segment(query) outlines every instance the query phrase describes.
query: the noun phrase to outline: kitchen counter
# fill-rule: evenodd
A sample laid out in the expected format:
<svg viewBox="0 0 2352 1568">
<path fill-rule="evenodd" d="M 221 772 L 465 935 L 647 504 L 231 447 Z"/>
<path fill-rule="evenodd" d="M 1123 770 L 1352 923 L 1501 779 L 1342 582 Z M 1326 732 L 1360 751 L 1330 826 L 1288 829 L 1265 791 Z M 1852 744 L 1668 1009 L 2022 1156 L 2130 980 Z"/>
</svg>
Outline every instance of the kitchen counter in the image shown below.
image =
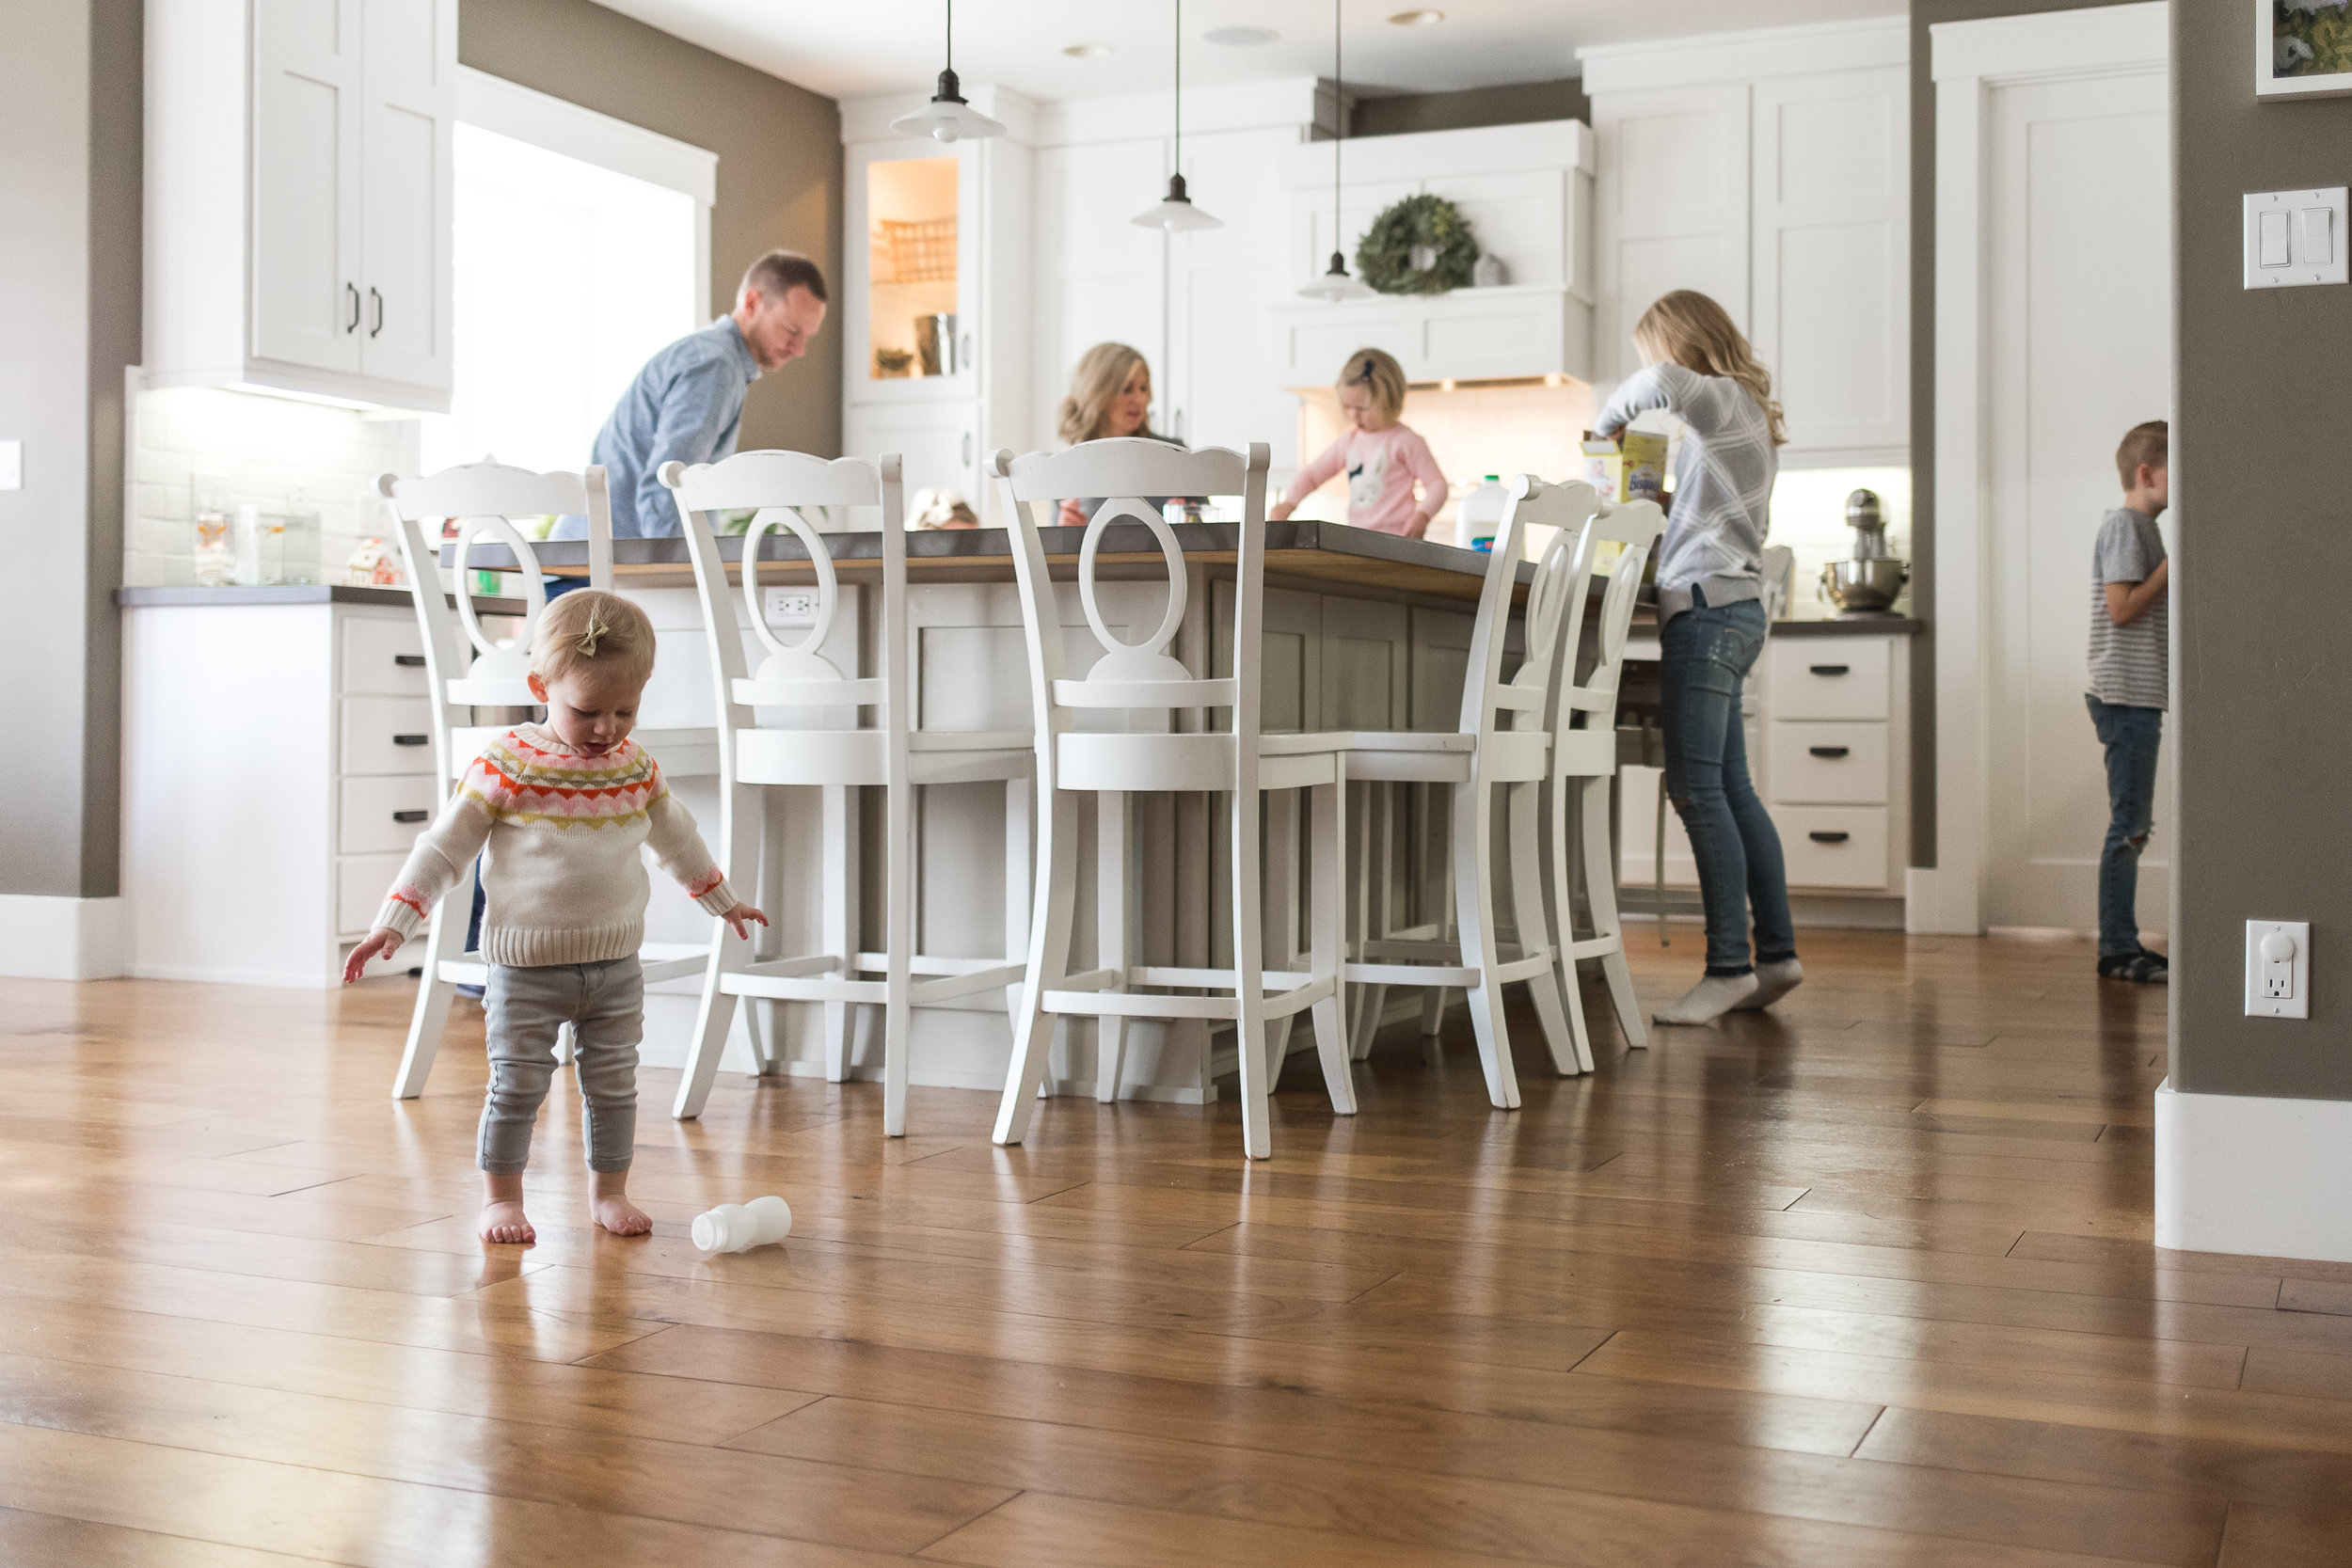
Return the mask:
<svg viewBox="0 0 2352 1568">
<path fill-rule="evenodd" d="M 1924 632 L 1925 623 L 1915 618 L 1892 614 L 1786 618 L 1772 624 L 1770 634 L 1774 637 L 1824 638 L 1861 636 L 1883 636 L 1911 637 Z"/>
<path fill-rule="evenodd" d="M 1474 603 L 1483 586 L 1488 557 L 1482 552 L 1339 524 L 1295 520 L 1267 524 L 1267 581 L 1341 592 L 1431 597 Z M 1008 531 L 1000 529 L 911 531 L 907 537 L 909 579 L 914 583 L 1006 582 L 1014 578 Z M 628 589 L 691 586 L 692 572 L 683 538 L 614 540 L 615 586 Z M 1141 523 L 1114 523 L 1106 527 L 1097 561 L 1104 578 L 1164 576 L 1161 553 L 1151 531 Z M 1238 523 L 1182 523 L 1172 527 L 1180 549 L 1192 565 L 1232 564 L 1238 551 Z M 876 531 L 825 534 L 837 571 L 845 581 L 869 580 L 880 574 L 881 535 Z M 795 584 L 814 578 L 803 545 L 789 532 L 770 532 L 758 554 L 763 580 Z M 532 545 L 543 570 L 560 575 L 585 576 L 588 551 L 584 541 L 548 541 Z M 1043 547 L 1057 576 L 1074 576 L 1085 529 L 1054 527 L 1041 530 Z M 476 540 L 469 563 L 478 569 L 515 570 L 513 554 L 494 540 Z M 741 560 L 742 536 L 719 538 L 721 558 L 732 565 Z M 442 544 L 442 564 L 455 566 L 454 541 Z M 1533 563 L 1520 564 L 1521 590 L 1534 577 Z"/>
<path fill-rule="evenodd" d="M 409 610 L 414 602 L 407 587 L 288 584 L 269 586 L 168 586 L 125 587 L 115 590 L 115 603 L 123 608 L 197 608 L 274 606 L 346 605 Z M 516 616 L 526 613 L 523 602 L 516 598 L 475 595 L 472 602 L 477 614 Z"/>
</svg>

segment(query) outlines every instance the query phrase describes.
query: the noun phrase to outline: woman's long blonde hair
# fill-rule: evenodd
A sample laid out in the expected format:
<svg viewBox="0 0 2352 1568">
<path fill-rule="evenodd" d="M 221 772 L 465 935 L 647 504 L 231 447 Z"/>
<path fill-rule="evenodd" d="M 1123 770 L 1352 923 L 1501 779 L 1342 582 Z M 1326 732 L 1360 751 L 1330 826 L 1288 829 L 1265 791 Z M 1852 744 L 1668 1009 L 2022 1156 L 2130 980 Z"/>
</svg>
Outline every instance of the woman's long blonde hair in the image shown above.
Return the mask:
<svg viewBox="0 0 2352 1568">
<path fill-rule="evenodd" d="M 1699 373 L 1730 378 L 1749 392 L 1767 415 L 1772 445 L 1785 445 L 1788 439 L 1782 404 L 1772 396 L 1772 377 L 1725 311 L 1712 297 L 1692 290 L 1676 290 L 1657 299 L 1641 317 L 1631 333 L 1636 346 L 1652 361 L 1676 363 Z"/>
<path fill-rule="evenodd" d="M 1064 445 L 1073 445 L 1099 437 L 1111 403 L 1121 394 L 1134 370 L 1141 365 L 1149 377 L 1148 361 L 1140 351 L 1122 343 L 1106 341 L 1089 349 L 1073 369 L 1070 392 L 1057 408 L 1057 429 Z M 1149 436 L 1148 426 L 1136 434 Z"/>
</svg>

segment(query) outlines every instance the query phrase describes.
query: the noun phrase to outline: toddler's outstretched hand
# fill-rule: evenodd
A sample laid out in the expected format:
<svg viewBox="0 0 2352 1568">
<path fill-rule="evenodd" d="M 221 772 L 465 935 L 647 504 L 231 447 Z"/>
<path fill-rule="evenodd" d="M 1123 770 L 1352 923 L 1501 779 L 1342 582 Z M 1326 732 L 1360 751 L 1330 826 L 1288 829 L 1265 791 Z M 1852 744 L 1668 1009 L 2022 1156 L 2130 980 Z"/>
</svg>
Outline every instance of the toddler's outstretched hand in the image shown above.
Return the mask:
<svg viewBox="0 0 2352 1568">
<path fill-rule="evenodd" d="M 739 939 L 747 939 L 750 934 L 749 926 L 755 922 L 765 928 L 770 923 L 767 916 L 756 907 L 739 901 L 722 916 Z"/>
<path fill-rule="evenodd" d="M 377 956 L 389 957 L 403 944 L 404 937 L 389 928 L 378 927 L 347 958 L 343 975 L 345 985 L 359 980 L 367 963 Z"/>
</svg>

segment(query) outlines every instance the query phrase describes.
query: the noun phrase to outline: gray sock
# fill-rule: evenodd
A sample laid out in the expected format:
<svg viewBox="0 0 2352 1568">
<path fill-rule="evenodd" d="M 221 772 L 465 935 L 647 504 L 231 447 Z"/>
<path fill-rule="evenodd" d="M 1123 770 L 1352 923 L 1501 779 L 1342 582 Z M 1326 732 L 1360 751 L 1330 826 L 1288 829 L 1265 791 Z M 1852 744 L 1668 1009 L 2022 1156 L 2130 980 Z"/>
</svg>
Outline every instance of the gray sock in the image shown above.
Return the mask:
<svg viewBox="0 0 2352 1568">
<path fill-rule="evenodd" d="M 1788 959 L 1757 966 L 1755 973 L 1759 984 L 1756 994 L 1737 1005 L 1736 1010 L 1761 1010 L 1779 1001 L 1803 983 L 1804 975 L 1801 962 L 1793 957 Z"/>
<path fill-rule="evenodd" d="M 1705 976 L 1675 1004 L 1653 1014 L 1656 1022 L 1667 1024 L 1707 1024 L 1747 1001 L 1758 989 L 1759 983 L 1755 974 L 1733 976 Z"/>
</svg>

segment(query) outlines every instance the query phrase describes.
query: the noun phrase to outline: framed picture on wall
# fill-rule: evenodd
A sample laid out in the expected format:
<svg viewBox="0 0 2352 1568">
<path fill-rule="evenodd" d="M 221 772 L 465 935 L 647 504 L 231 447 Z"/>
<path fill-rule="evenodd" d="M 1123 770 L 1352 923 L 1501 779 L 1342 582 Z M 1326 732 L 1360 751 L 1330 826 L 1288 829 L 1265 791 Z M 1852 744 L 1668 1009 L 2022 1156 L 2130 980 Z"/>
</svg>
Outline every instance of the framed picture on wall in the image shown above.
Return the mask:
<svg viewBox="0 0 2352 1568">
<path fill-rule="evenodd" d="M 2320 97 L 2352 94 L 2352 0 L 2251 0 L 2257 27 L 2257 96 L 2268 98 Z"/>
</svg>

